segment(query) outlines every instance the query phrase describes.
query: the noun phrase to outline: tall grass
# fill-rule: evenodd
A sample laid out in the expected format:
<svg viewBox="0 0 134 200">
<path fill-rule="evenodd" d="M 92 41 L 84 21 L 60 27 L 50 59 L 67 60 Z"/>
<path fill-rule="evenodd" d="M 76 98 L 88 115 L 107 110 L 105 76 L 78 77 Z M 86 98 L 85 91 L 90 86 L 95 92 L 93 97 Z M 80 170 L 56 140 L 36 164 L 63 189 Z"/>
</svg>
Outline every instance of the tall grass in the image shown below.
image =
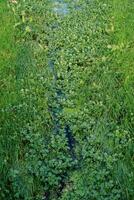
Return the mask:
<svg viewBox="0 0 134 200">
<path fill-rule="evenodd" d="M 134 28 L 133 30 L 134 24 L 134 2 L 130 1 L 131 0 L 128 0 L 124 1 L 113 1 L 113 6 L 114 26 L 115 30 L 114 35 L 114 41 L 117 46 L 118 46 L 118 50 L 116 51 L 116 55 L 115 60 L 119 73 L 121 73 L 123 77 L 122 88 L 121 92 L 118 94 L 120 97 L 120 101 L 124 101 L 123 110 L 124 108 L 124 119 L 122 122 L 122 127 L 128 131 L 126 135 L 127 138 L 128 136 L 128 146 L 127 144 L 124 150 L 124 155 L 123 159 L 120 160 L 118 164 L 118 168 L 116 174 L 117 180 L 119 181 L 122 191 L 123 197 L 121 198 L 126 199 L 133 199 L 134 193 L 134 188 L 133 184 L 134 180 L 134 166 L 133 153 L 134 145 L 133 141 L 134 137 L 133 138 L 134 122 L 134 90 L 133 86 L 134 80 Z"/>
<path fill-rule="evenodd" d="M 1 37 L 0 44 L 0 88 L 1 92 L 0 97 L 0 106 L 1 110 L 0 119 L 1 128 L 0 139 L 0 171 L 1 176 L 0 187 L 2 191 L 5 190 L 4 189 L 4 185 L 9 183 L 7 181 L 8 178 L 9 168 L 13 163 L 16 158 L 16 149 L 17 141 L 15 141 L 15 139 L 13 135 L 9 135 L 10 132 L 14 129 L 13 124 L 10 123 L 12 116 L 13 118 L 13 112 L 12 114 L 7 111 L 10 106 L 15 102 L 17 98 L 16 93 L 15 70 L 16 51 L 14 43 L 14 27 L 13 29 L 14 21 L 14 17 L 8 6 L 7 8 L 7 2 L 3 1 L 0 1 L 0 33 L 0 39 Z M 5 197 L 3 192 L 1 194 L 1 199 L 2 199 L 6 198 Z"/>
</svg>

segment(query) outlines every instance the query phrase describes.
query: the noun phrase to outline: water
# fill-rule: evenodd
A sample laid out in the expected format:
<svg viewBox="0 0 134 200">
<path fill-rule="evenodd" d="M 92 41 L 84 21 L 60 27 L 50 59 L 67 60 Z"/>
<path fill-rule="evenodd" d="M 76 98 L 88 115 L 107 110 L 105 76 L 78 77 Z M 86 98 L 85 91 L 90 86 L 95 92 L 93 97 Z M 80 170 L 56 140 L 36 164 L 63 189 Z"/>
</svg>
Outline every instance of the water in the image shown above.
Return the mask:
<svg viewBox="0 0 134 200">
<path fill-rule="evenodd" d="M 53 75 L 54 79 L 54 83 L 57 79 L 57 75 L 55 70 L 54 61 L 50 59 L 49 62 L 49 66 L 50 70 Z"/>
<path fill-rule="evenodd" d="M 53 6 L 53 11 L 58 14 L 61 15 L 65 15 L 69 13 L 69 11 L 68 4 L 62 1 L 63 2 L 55 1 L 54 5 Z"/>
<path fill-rule="evenodd" d="M 54 93 L 52 98 L 53 102 L 49 107 L 49 110 L 52 115 L 54 128 L 53 129 L 53 134 L 57 135 L 58 133 L 59 135 L 63 127 L 61 125 L 61 119 L 60 119 L 63 113 L 63 108 L 61 103 L 63 99 L 66 99 L 66 93 L 65 95 L 63 88 L 62 90 L 58 84 L 58 80 L 57 71 L 55 66 L 55 62 L 56 54 L 59 50 L 58 49 L 56 50 L 53 48 L 50 53 L 49 55 L 49 59 L 48 64 L 50 71 L 53 77 L 53 81 L 51 82 Z M 68 123 L 65 123 L 64 126 L 64 131 L 63 129 L 67 142 L 68 148 L 68 152 L 73 161 L 77 161 L 77 160 L 74 149 L 75 145 L 75 141 L 72 130 L 71 129 Z M 68 14 L 69 14 L 69 5 L 62 0 L 52 0 L 52 12 L 63 17 Z M 60 197 L 65 186 L 65 181 L 67 174 L 61 174 L 61 178 L 62 177 L 60 185 L 61 185 L 58 192 L 58 197 Z M 54 31 L 59 28 L 59 25 L 57 21 L 55 20 L 56 21 L 52 23 L 54 24 L 50 24 L 51 30 Z M 50 200 L 50 194 L 49 190 L 46 194 L 45 192 L 45 199 Z M 77 167 L 75 163 L 73 167 Z"/>
<path fill-rule="evenodd" d="M 54 100 L 54 101 L 56 104 L 56 106 L 52 108 L 50 108 L 50 112 L 52 113 L 54 126 L 54 133 L 59 135 L 61 127 L 60 124 L 60 116 L 62 113 L 63 109 L 61 104 L 60 103 L 61 99 L 65 98 L 66 95 L 64 93 L 61 89 L 57 88 L 57 79 L 58 81 L 57 73 L 55 67 L 55 63 L 50 56 L 56 54 L 55 50 L 52 50 L 50 53 L 49 67 L 51 72 L 53 76 L 53 84 L 52 82 L 54 89 L 55 87 L 56 96 Z M 52 12 L 53 12 L 61 16 L 65 16 L 65 15 L 69 14 L 69 7 L 68 3 L 64 2 L 64 0 L 53 0 L 52 3 Z M 64 131 L 68 144 L 69 151 L 72 158 L 73 159 L 75 159 L 75 155 L 74 150 L 75 140 L 73 136 L 73 134 L 69 125 L 67 124 L 65 124 Z M 59 26 L 55 20 L 54 24 L 51 25 L 52 29 L 55 29 L 59 27 Z M 76 9 L 75 7 L 74 9 Z M 57 49 L 56 51 L 58 51 Z"/>
</svg>

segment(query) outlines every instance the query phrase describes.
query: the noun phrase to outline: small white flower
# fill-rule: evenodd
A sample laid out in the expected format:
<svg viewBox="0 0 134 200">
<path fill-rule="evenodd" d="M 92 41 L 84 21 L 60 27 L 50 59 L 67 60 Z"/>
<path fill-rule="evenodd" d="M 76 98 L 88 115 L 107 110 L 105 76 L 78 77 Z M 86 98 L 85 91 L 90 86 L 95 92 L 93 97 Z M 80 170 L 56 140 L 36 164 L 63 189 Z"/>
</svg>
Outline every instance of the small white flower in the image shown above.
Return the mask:
<svg viewBox="0 0 134 200">
<path fill-rule="evenodd" d="M 15 4 L 19 3 L 15 0 L 10 0 L 11 3 Z"/>
</svg>

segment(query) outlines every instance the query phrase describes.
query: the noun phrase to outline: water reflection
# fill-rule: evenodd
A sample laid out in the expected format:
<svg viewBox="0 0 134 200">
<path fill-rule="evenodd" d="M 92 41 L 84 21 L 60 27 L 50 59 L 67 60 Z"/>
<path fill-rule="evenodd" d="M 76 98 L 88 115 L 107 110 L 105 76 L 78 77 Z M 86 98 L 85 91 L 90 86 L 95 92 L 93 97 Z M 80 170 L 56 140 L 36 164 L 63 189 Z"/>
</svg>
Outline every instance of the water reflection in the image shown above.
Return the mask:
<svg viewBox="0 0 134 200">
<path fill-rule="evenodd" d="M 53 11 L 58 14 L 61 15 L 65 15 L 69 13 L 69 11 L 68 4 L 63 1 L 54 1 L 53 6 Z"/>
</svg>

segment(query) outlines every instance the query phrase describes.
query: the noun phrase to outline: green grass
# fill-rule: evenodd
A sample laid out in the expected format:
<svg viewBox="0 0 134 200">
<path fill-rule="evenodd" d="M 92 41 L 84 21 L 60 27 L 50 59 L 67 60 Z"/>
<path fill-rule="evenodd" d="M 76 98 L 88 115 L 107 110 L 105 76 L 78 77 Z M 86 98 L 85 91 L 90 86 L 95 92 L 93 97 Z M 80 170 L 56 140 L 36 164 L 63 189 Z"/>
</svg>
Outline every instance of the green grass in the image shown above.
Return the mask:
<svg viewBox="0 0 134 200">
<path fill-rule="evenodd" d="M 0 24 L 0 28 L 1 26 L 0 33 L 0 39 L 1 37 L 0 44 L 0 77 L 1 83 L 0 87 L 1 91 L 0 105 L 5 105 L 15 100 L 14 90 L 15 88 L 14 69 L 14 64 L 16 57 L 16 51 L 14 43 L 14 26 L 13 28 L 14 22 L 14 17 L 10 10 L 11 9 L 7 7 L 7 3 L 4 1 L 0 1 L 0 19 L 1 17 Z"/>
<path fill-rule="evenodd" d="M 7 181 L 8 174 L 8 170 L 15 157 L 16 145 L 17 141 L 14 141 L 9 134 L 12 130 L 13 128 L 10 122 L 12 117 L 11 113 L 8 113 L 8 111 L 5 111 L 10 105 L 16 101 L 16 93 L 15 72 L 15 68 L 14 66 L 16 58 L 16 49 L 14 43 L 14 17 L 9 7 L 7 7 L 7 3 L 4 1 L 0 1 L 0 33 L 0 86 L 0 92 L 1 90 L 0 99 L 0 107 L 1 111 L 0 118 L 1 129 L 0 140 L 1 140 L 0 145 L 0 161 L 1 185 L 0 183 L 1 190 L 3 190 L 3 186 Z M 1 194 L 1 199 L 5 197 L 3 191 Z"/>
<path fill-rule="evenodd" d="M 125 151 L 125 156 L 122 160 L 118 165 L 118 170 L 116 174 L 117 179 L 120 183 L 121 188 L 124 195 L 124 199 L 133 199 L 134 191 L 133 183 L 134 179 L 134 170 L 133 149 L 133 133 L 134 125 L 133 121 L 134 117 L 133 118 L 134 112 L 134 91 L 133 87 L 134 79 L 134 28 L 133 30 L 134 24 L 134 4 L 132 1 L 128 0 L 126 1 L 113 1 L 113 7 L 114 25 L 115 27 L 114 42 L 120 47 L 116 55 L 116 60 L 119 72 L 123 74 L 124 79 L 123 80 L 123 88 L 120 95 L 124 101 L 124 107 L 126 107 L 126 116 L 121 124 L 129 131 L 129 135 L 127 132 L 127 136 L 130 137 L 130 142 L 129 140 L 128 146 Z"/>
</svg>

